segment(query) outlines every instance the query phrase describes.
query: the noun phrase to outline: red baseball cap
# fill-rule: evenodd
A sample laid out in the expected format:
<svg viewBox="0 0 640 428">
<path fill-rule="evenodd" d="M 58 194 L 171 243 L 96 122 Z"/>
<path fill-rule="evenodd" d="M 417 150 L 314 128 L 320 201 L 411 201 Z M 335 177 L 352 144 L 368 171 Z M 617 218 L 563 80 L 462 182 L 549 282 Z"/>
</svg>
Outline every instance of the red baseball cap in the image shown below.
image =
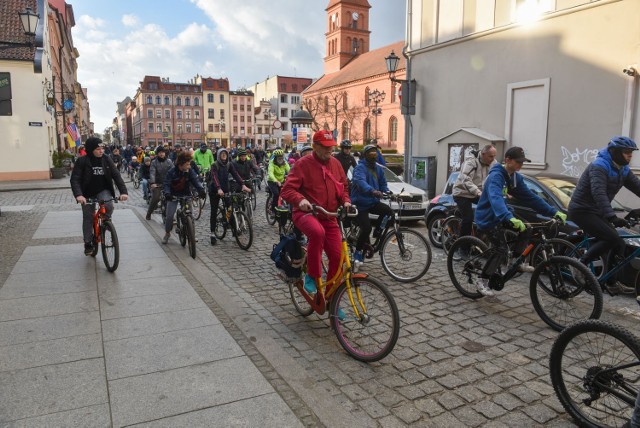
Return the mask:
<svg viewBox="0 0 640 428">
<path fill-rule="evenodd" d="M 312 141 L 326 147 L 336 146 L 337 142 L 335 141 L 331 132 L 326 130 L 320 130 L 315 132 L 312 138 Z"/>
</svg>

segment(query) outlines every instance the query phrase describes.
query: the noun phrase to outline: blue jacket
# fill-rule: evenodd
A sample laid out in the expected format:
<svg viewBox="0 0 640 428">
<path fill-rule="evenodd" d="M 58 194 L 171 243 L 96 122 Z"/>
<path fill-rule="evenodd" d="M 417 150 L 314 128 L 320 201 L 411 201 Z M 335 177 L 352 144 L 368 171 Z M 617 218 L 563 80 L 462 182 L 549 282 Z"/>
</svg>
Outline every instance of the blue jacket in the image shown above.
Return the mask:
<svg viewBox="0 0 640 428">
<path fill-rule="evenodd" d="M 615 213 L 611 206 L 611 202 L 620 189 L 624 186 L 640 197 L 640 180 L 630 170 L 629 166 L 617 167 L 613 161 L 606 147 L 599 151 L 596 158 L 585 170 L 580 178 L 572 196 L 569 206 L 569 211 L 580 211 L 594 213 L 600 215 L 606 219 L 613 217 Z"/>
<path fill-rule="evenodd" d="M 178 166 L 173 166 L 167 173 L 164 179 L 163 187 L 163 191 L 165 194 L 169 194 L 173 196 L 187 196 L 191 194 L 189 184 L 193 185 L 199 191 L 205 190 L 204 189 L 198 178 L 197 174 L 193 169 L 183 172 L 179 170 Z"/>
<path fill-rule="evenodd" d="M 557 211 L 527 187 L 521 174 L 517 172 L 510 176 L 502 164 L 497 164 L 491 168 L 485 182 L 483 190 L 476 208 L 474 220 L 479 230 L 489 230 L 494 228 L 503 222 L 509 221 L 514 216 L 509 209 L 505 201 L 505 195 L 508 194 L 518 198 L 519 202 L 545 216 L 552 217 Z"/>
<path fill-rule="evenodd" d="M 369 209 L 379 202 L 379 199 L 373 196 L 373 191 L 378 190 L 382 192 L 387 192 L 389 191 L 386 179 L 382 167 L 378 164 L 375 165 L 375 169 L 368 167 L 366 159 L 361 159 L 353 171 L 352 181 L 351 198 L 352 203 L 358 207 L 358 209 L 365 210 Z"/>
</svg>

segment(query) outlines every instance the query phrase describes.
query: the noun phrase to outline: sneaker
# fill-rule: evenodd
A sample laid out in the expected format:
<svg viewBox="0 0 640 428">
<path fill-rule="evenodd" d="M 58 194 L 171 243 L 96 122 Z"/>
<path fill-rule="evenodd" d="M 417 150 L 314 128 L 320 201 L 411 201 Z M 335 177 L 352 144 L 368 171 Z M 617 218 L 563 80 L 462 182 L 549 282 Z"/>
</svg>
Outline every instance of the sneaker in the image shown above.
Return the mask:
<svg viewBox="0 0 640 428">
<path fill-rule="evenodd" d="M 354 254 L 353 258 L 354 262 L 354 270 L 357 271 L 360 267 L 360 266 L 364 264 L 363 252 L 361 251 L 355 251 Z"/>
<path fill-rule="evenodd" d="M 606 287 L 609 292 L 610 293 L 614 295 L 621 294 L 635 294 L 635 288 L 627 286 L 618 281 L 617 281 L 613 284 L 607 284 Z"/>
<path fill-rule="evenodd" d="M 146 218 L 145 216 L 146 220 L 151 220 L 151 214 L 147 213 Z"/>
<path fill-rule="evenodd" d="M 163 245 L 164 244 L 167 244 L 169 240 L 171 235 L 170 234 L 168 231 L 167 234 L 166 232 L 162 240 Z"/>
<path fill-rule="evenodd" d="M 347 317 L 345 312 L 341 309 L 343 308 L 338 308 L 337 312 L 337 316 L 340 321 L 342 321 L 346 320 Z"/>
<path fill-rule="evenodd" d="M 517 272 L 528 273 L 533 273 L 535 270 L 535 268 L 529 264 L 523 263 L 524 264 L 520 264 L 517 269 L 519 271 Z"/>
<path fill-rule="evenodd" d="M 212 246 L 215 245 L 216 245 L 217 241 L 216 237 L 212 234 L 210 236 L 210 242 Z"/>
<path fill-rule="evenodd" d="M 469 253 L 468 249 L 458 248 L 454 253 L 452 257 L 454 261 L 459 261 L 465 259 L 465 260 L 469 258 Z"/>
<path fill-rule="evenodd" d="M 318 293 L 317 292 L 317 288 L 315 279 L 311 277 L 307 274 L 308 275 L 305 275 L 304 285 L 304 289 L 307 293 L 312 294 Z"/>
<path fill-rule="evenodd" d="M 493 290 L 488 286 L 488 279 L 481 278 L 477 278 L 475 284 L 478 292 L 485 296 L 494 296 L 495 294 Z"/>
<path fill-rule="evenodd" d="M 93 243 L 85 243 L 84 246 L 84 254 L 87 256 L 91 256 L 93 252 Z"/>
</svg>

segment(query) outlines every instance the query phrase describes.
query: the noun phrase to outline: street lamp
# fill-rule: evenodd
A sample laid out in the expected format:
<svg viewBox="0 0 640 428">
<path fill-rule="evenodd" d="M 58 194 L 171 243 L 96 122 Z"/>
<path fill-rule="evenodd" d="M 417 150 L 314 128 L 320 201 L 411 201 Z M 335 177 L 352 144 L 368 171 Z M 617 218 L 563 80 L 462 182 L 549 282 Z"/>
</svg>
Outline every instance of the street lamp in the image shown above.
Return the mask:
<svg viewBox="0 0 640 428">
<path fill-rule="evenodd" d="M 222 139 L 223 127 L 225 124 L 225 123 L 221 118 L 218 123 L 219 125 L 220 136 L 219 147 L 222 147 Z"/>
<path fill-rule="evenodd" d="M 37 26 L 39 19 L 39 15 L 32 10 L 31 8 L 27 7 L 26 9 L 18 13 L 23 29 L 25 35 L 29 37 L 35 36 Z M 26 42 L 4 41 L 0 41 L 0 49 L 5 49 L 17 47 L 34 47 L 33 41 L 29 40 L 31 41 Z"/>
<path fill-rule="evenodd" d="M 371 110 L 375 118 L 375 131 L 374 138 L 377 139 L 378 119 L 378 115 L 382 114 L 382 109 L 377 106 L 385 99 L 386 95 L 385 91 L 381 92 L 376 89 L 369 93 L 369 101 L 374 103 L 375 107 Z"/>
</svg>

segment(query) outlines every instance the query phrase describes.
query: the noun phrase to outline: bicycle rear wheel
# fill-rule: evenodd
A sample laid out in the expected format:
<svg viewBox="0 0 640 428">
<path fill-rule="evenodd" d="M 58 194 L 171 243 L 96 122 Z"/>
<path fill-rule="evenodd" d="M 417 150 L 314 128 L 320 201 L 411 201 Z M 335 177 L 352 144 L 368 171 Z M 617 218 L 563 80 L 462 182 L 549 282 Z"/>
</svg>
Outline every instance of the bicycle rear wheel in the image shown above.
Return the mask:
<svg viewBox="0 0 640 428">
<path fill-rule="evenodd" d="M 456 216 L 451 216 L 446 219 L 442 224 L 441 235 L 441 240 L 444 251 L 447 255 L 452 245 L 459 236 L 460 238 L 460 234 L 462 219 Z"/>
<path fill-rule="evenodd" d="M 551 350 L 549 364 L 551 381 L 557 396 L 562 405 L 580 426 L 596 427 L 605 426 L 621 426 L 630 420 L 640 385 L 640 340 L 622 327 L 598 320 L 585 320 L 570 326 L 557 337 Z"/>
<path fill-rule="evenodd" d="M 196 248 L 195 229 L 193 219 L 189 216 L 185 216 L 183 224 L 183 234 L 186 238 L 188 245 L 189 254 L 194 260 L 196 257 Z"/>
<path fill-rule="evenodd" d="M 192 199 L 192 204 L 193 210 L 192 214 L 194 220 L 199 220 L 206 203 L 206 192 L 204 198 L 200 198 L 198 194 L 195 190 L 192 194 L 193 198 Z"/>
<path fill-rule="evenodd" d="M 140 185 L 140 180 L 136 177 L 138 176 L 134 176 L 133 180 L 133 184 L 135 189 L 138 189 Z"/>
<path fill-rule="evenodd" d="M 270 225 L 274 225 L 276 222 L 276 217 L 274 212 L 271 207 L 273 195 L 269 193 L 266 200 L 265 205 L 265 211 L 267 222 Z"/>
<path fill-rule="evenodd" d="M 302 279 L 297 281 L 290 281 L 288 282 L 291 299 L 294 306 L 297 312 L 304 317 L 311 315 L 314 311 L 308 302 L 302 294 L 301 289 L 303 287 L 303 283 Z"/>
<path fill-rule="evenodd" d="M 540 263 L 532 274 L 530 285 L 530 295 L 534 308 L 542 320 L 556 331 L 560 331 L 573 322 L 588 319 L 598 319 L 602 313 L 603 299 L 599 284 L 589 269 L 577 260 L 566 256 L 555 256 L 548 260 Z"/>
<path fill-rule="evenodd" d="M 233 214 L 235 219 L 235 238 L 237 243 L 240 248 L 244 250 L 248 250 L 251 246 L 253 241 L 253 231 L 251 223 L 249 219 L 245 213 L 241 211 L 238 211 Z"/>
<path fill-rule="evenodd" d="M 407 228 L 402 227 L 395 232 L 388 233 L 384 239 L 380 251 L 380 255 L 383 268 L 387 274 L 397 281 L 406 283 L 415 281 L 421 278 L 428 270 L 430 266 L 432 257 L 431 250 L 426 238 L 418 232 Z"/>
<path fill-rule="evenodd" d="M 119 244 L 116 231 L 111 221 L 107 220 L 103 222 L 101 230 L 101 247 L 103 260 L 109 272 L 113 272 L 117 269 L 119 262 Z"/>
<path fill-rule="evenodd" d="M 354 300 L 359 312 L 359 319 L 356 315 L 350 300 L 346 283 L 342 284 L 331 299 L 329 311 L 330 322 L 339 342 L 348 354 L 357 360 L 365 362 L 379 361 L 390 353 L 393 349 L 399 336 L 400 320 L 399 313 L 394 298 L 384 284 L 371 277 L 361 278 L 351 278 L 351 286 Z"/>
<path fill-rule="evenodd" d="M 215 228 L 213 232 L 215 237 L 220 240 L 224 238 L 226 234 L 227 230 L 226 209 L 222 200 L 220 200 L 218 205 L 218 209 L 216 219 L 216 224 Z"/>
<path fill-rule="evenodd" d="M 450 278 L 454 286 L 463 296 L 476 299 L 484 296 L 477 290 L 476 284 L 489 255 L 489 248 L 483 241 L 475 237 L 469 236 L 465 236 L 458 239 L 453 243 L 447 256 L 447 267 Z"/>
</svg>

